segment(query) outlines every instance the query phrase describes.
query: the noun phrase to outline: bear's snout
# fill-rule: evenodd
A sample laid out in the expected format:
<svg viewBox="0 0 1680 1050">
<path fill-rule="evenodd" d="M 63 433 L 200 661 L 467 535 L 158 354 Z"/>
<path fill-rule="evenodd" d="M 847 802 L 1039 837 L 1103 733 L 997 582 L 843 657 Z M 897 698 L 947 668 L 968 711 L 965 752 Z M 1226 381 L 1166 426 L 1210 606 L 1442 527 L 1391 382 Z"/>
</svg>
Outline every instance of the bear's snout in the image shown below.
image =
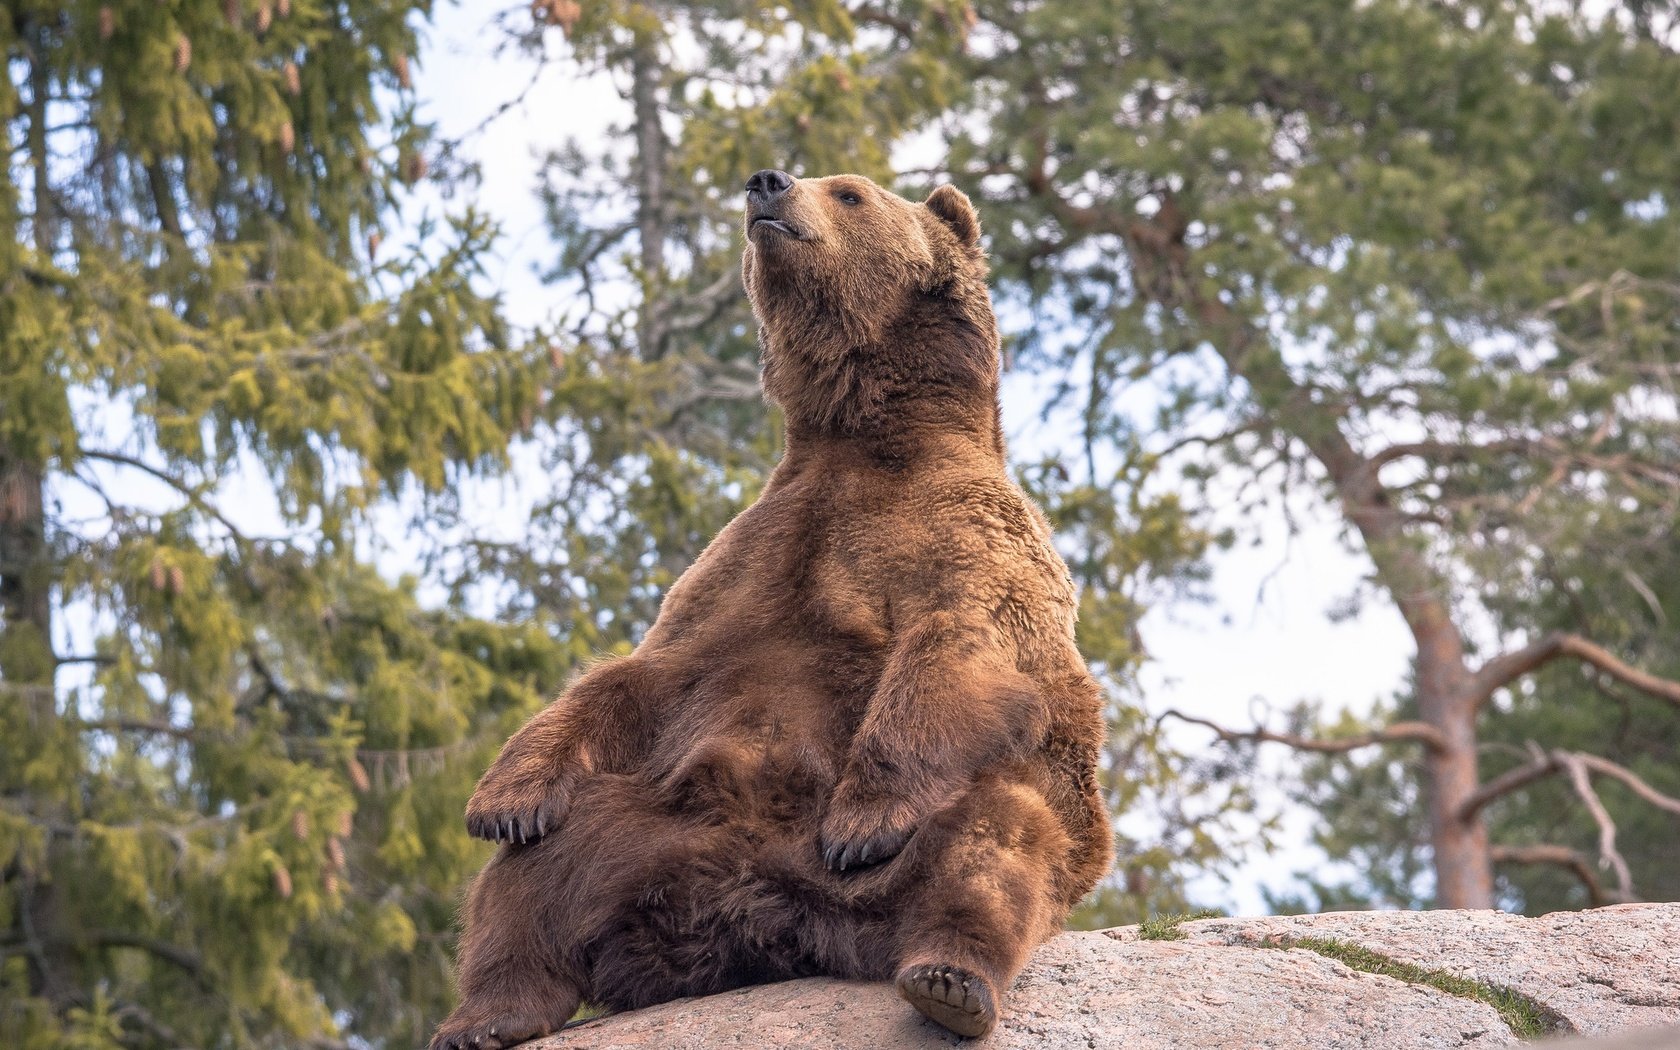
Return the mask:
<svg viewBox="0 0 1680 1050">
<path fill-rule="evenodd" d="M 796 181 L 785 172 L 775 169 L 764 169 L 753 174 L 746 182 L 747 210 L 747 231 L 749 235 L 765 232 L 774 231 L 773 235 L 783 235 L 796 240 L 804 239 L 804 232 L 786 217 L 788 195 Z"/>
<path fill-rule="evenodd" d="M 775 169 L 763 169 L 750 176 L 745 187 L 749 205 L 770 203 L 783 195 L 792 187 L 794 180 L 788 173 Z"/>
</svg>

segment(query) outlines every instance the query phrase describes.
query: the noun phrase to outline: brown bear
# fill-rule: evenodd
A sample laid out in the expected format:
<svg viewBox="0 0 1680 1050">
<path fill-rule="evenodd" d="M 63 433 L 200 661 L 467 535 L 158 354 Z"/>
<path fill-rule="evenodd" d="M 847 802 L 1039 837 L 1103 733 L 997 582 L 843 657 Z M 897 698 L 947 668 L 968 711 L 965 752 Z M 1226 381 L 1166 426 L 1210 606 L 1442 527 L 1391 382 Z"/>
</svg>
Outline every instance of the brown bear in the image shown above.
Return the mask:
<svg viewBox="0 0 1680 1050">
<path fill-rule="evenodd" d="M 1007 473 L 998 404 L 999 347 L 977 217 L 965 195 L 946 185 L 916 205 L 855 174 L 805 179 L 763 170 L 748 180 L 743 278 L 761 327 L 763 389 L 786 413 L 786 450 L 758 500 L 727 526 L 665 596 L 657 620 L 633 654 L 595 664 L 506 744 L 467 805 L 471 832 L 504 843 L 474 884 L 466 904 L 458 973 L 461 1003 L 432 1039 L 433 1050 L 502 1047 L 560 1028 L 583 1000 L 615 1011 L 807 975 L 891 981 L 919 1011 L 965 1037 L 995 1026 L 1003 995 L 1029 954 L 1109 868 L 1110 831 L 1096 776 L 1104 727 L 1097 687 L 1074 646 L 1075 592 L 1044 518 Z"/>
</svg>

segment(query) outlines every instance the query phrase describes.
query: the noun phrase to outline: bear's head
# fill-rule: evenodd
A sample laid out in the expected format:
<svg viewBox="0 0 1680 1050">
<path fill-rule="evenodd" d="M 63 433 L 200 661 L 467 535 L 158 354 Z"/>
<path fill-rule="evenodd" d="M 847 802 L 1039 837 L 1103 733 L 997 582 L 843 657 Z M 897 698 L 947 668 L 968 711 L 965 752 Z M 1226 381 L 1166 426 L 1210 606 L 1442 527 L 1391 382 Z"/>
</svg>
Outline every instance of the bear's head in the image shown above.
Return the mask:
<svg viewBox="0 0 1680 1050">
<path fill-rule="evenodd" d="M 764 392 L 784 409 L 791 430 L 867 434 L 908 427 L 965 429 L 996 442 L 998 343 L 978 220 L 968 197 L 951 186 L 940 186 L 922 203 L 911 202 L 858 175 L 795 179 L 781 171 L 765 170 L 748 179 L 743 280 L 759 322 Z"/>
</svg>

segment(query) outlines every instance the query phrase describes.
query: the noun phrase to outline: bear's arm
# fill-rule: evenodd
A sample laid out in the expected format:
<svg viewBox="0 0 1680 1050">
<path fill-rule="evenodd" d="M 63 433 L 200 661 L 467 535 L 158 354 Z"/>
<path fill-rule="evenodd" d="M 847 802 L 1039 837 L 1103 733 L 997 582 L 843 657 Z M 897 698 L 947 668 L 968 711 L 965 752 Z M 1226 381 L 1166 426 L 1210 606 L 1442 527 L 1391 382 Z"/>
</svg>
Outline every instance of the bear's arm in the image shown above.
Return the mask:
<svg viewBox="0 0 1680 1050">
<path fill-rule="evenodd" d="M 824 822 L 823 845 L 828 866 L 838 869 L 876 862 L 896 854 L 922 820 L 951 800 L 980 770 L 1037 748 L 1048 729 L 1048 712 L 1040 686 L 1016 668 L 1009 647 L 984 608 L 970 611 L 942 610 L 924 614 L 900 636 L 858 730 Z"/>
<path fill-rule="evenodd" d="M 629 764 L 649 733 L 647 706 L 649 668 L 635 654 L 595 664 L 555 700 L 538 713 L 503 745 L 499 755 L 478 783 L 467 807 L 467 826 L 472 835 L 495 841 L 532 842 L 558 826 L 569 807 L 571 793 L 579 777 L 594 770 L 611 771 Z"/>
</svg>

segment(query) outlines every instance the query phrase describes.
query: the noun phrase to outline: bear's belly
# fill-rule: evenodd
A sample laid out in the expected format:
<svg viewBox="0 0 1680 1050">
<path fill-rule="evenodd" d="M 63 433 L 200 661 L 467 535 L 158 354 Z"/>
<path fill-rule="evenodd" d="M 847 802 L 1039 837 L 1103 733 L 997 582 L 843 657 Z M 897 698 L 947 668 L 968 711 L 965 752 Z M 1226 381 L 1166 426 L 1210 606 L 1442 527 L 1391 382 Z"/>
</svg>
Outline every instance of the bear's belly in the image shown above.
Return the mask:
<svg viewBox="0 0 1680 1050">
<path fill-rule="evenodd" d="M 795 821 L 820 815 L 839 777 L 880 668 L 857 665 L 856 654 L 831 654 L 807 646 L 773 655 L 761 646 L 754 660 L 724 660 L 689 679 L 658 730 L 647 771 L 669 805 L 690 815 L 723 819 L 738 817 Z"/>
</svg>

